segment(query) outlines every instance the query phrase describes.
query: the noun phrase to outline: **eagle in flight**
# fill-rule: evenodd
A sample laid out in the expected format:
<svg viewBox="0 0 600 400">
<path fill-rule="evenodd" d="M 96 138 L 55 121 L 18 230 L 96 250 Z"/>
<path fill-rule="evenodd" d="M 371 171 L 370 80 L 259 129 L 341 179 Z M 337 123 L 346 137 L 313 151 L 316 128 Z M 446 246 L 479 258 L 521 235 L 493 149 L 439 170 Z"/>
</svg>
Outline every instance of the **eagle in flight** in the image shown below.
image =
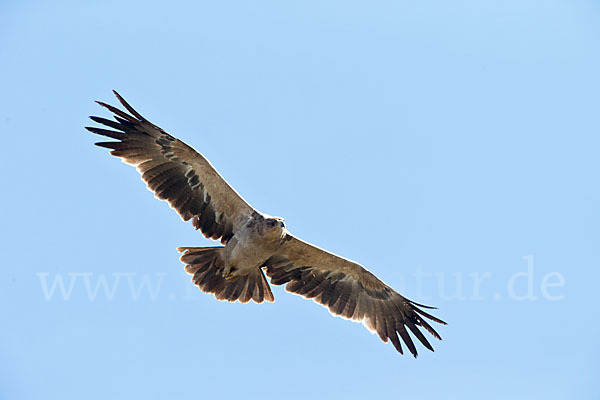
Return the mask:
<svg viewBox="0 0 600 400">
<path fill-rule="evenodd" d="M 112 150 L 111 154 L 136 167 L 147 186 L 159 199 L 166 200 L 184 221 L 192 220 L 193 226 L 207 237 L 221 242 L 222 246 L 208 247 L 180 247 L 181 259 L 195 284 L 204 292 L 213 294 L 219 300 L 262 303 L 275 301 L 265 274 L 275 286 L 285 284 L 286 290 L 322 304 L 334 315 L 362 323 L 372 332 L 376 332 L 383 342 L 391 341 L 398 352 L 403 353 L 402 341 L 413 356 L 417 357 L 418 352 L 409 331 L 429 350 L 433 348 L 419 327 L 423 328 L 440 341 L 440 336 L 427 321 L 444 322 L 423 310 L 433 308 L 416 303 L 399 294 L 358 263 L 329 252 L 293 236 L 286 228 L 284 219 L 267 215 L 256 210 L 237 193 L 202 154 L 150 122 L 137 112 L 115 91 L 116 97 L 129 113 L 102 102 L 96 102 L 114 114 L 114 120 L 93 116 L 89 118 L 105 127 L 86 127 L 87 131 L 117 140 L 95 144 Z"/>
</svg>

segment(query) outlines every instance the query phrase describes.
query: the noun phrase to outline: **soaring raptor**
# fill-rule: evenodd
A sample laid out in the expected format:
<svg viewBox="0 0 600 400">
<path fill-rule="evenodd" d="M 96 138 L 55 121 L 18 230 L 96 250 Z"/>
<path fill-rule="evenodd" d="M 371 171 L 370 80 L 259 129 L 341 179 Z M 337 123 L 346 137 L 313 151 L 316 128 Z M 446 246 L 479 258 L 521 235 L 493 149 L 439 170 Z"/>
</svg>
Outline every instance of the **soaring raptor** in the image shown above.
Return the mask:
<svg viewBox="0 0 600 400">
<path fill-rule="evenodd" d="M 436 338 L 442 340 L 426 319 L 445 325 L 445 322 L 422 310 L 432 308 L 411 301 L 399 294 L 358 263 L 331 253 L 299 239 L 287 231 L 283 218 L 266 215 L 253 208 L 227 183 L 205 157 L 186 144 L 150 122 L 132 108 L 118 93 L 113 92 L 128 113 L 103 102 L 96 102 L 114 114 L 114 120 L 91 116 L 92 120 L 109 128 L 85 127 L 88 131 L 117 140 L 95 144 L 112 150 L 111 154 L 136 167 L 149 188 L 158 199 L 166 200 L 184 221 L 192 220 L 193 226 L 201 231 L 205 237 L 220 241 L 223 246 L 209 247 L 180 247 L 181 259 L 195 284 L 204 292 L 213 294 L 219 300 L 261 303 L 265 301 L 273 302 L 274 298 L 264 272 L 274 285 L 286 284 L 286 290 L 322 304 L 334 315 L 362 323 L 371 331 L 377 333 L 383 342 L 391 341 L 398 352 L 403 353 L 402 340 L 412 355 L 416 357 L 418 352 L 408 330 L 429 350 L 433 348 L 419 328 L 423 328 Z"/>
</svg>

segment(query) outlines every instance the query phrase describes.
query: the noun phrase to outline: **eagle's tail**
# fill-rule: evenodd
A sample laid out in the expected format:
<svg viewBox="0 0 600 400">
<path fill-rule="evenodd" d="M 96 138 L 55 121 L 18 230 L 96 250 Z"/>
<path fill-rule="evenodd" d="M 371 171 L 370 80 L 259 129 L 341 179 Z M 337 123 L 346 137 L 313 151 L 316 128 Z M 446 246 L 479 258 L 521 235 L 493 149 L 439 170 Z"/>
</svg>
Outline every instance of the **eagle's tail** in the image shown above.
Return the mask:
<svg viewBox="0 0 600 400">
<path fill-rule="evenodd" d="M 246 275 L 242 275 L 233 279 L 226 279 L 223 274 L 225 268 L 224 255 L 224 246 L 216 247 L 181 247 L 176 250 L 183 253 L 179 259 L 184 263 L 186 272 L 193 275 L 192 281 L 204 292 L 209 293 L 213 293 L 218 300 L 226 300 L 232 302 L 238 300 L 244 304 L 252 300 L 257 303 L 261 303 L 264 301 L 274 302 L 274 298 L 269 285 L 261 269 L 257 268 Z"/>
</svg>

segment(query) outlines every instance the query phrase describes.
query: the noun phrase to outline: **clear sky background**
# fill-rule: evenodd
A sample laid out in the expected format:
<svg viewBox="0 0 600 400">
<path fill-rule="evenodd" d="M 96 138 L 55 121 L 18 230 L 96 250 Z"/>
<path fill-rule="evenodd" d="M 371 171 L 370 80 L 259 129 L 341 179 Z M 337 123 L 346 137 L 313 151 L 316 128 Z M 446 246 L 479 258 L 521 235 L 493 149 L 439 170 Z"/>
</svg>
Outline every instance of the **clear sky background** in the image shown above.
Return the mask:
<svg viewBox="0 0 600 400">
<path fill-rule="evenodd" d="M 599 398 L 600 355 L 597 288 L 599 279 L 600 5 L 595 1 L 304 1 L 172 2 L 5 1 L 0 4 L 0 213 L 0 269 L 0 399 L 212 398 L 394 398 L 529 399 Z M 109 115 L 92 101 L 116 102 L 110 90 L 117 89 L 140 113 L 205 154 L 231 184 L 258 210 L 285 217 L 288 229 L 301 238 L 360 262 L 408 298 L 440 307 L 434 314 L 448 321 L 432 353 L 421 347 L 419 359 L 401 355 L 358 324 L 331 317 L 325 308 L 275 287 L 275 304 L 224 304 L 194 288 L 179 261 L 176 246 L 212 245 L 146 189 L 135 171 L 92 144 L 99 139 L 84 130 L 88 115 Z"/>
</svg>

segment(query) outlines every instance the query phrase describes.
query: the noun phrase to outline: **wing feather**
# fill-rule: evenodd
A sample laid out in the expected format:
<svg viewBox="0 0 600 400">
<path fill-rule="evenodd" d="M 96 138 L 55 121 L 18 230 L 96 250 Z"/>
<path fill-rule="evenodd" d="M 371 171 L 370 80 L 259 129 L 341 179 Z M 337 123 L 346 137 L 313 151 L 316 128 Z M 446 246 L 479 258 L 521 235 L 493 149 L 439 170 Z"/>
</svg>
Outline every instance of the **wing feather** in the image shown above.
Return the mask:
<svg viewBox="0 0 600 400">
<path fill-rule="evenodd" d="M 391 341 L 397 351 L 403 354 L 402 341 L 415 358 L 419 354 L 409 331 L 428 349 L 434 349 L 418 327 L 422 327 L 436 338 L 441 340 L 440 335 L 425 321 L 424 317 L 441 324 L 445 322 L 423 311 L 418 307 L 431 308 L 408 300 L 388 286 L 359 264 L 326 251 L 288 234 L 278 253 L 266 262 L 267 274 L 274 285 L 286 284 L 286 290 L 314 300 L 328 308 L 332 314 L 363 323 L 370 331 L 377 333 L 383 342 Z"/>
<path fill-rule="evenodd" d="M 226 243 L 255 211 L 219 174 L 206 158 L 192 148 L 144 118 L 127 103 L 118 93 L 114 92 L 117 98 L 129 113 L 102 102 L 96 102 L 114 114 L 115 121 L 100 117 L 89 117 L 94 121 L 112 129 L 93 127 L 86 127 L 87 131 L 116 140 L 112 142 L 99 142 L 95 145 L 112 150 L 111 154 L 136 167 L 147 186 L 159 199 L 166 200 L 179 214 L 184 221 L 193 220 L 193 227 L 200 229 L 205 236 Z"/>
</svg>

